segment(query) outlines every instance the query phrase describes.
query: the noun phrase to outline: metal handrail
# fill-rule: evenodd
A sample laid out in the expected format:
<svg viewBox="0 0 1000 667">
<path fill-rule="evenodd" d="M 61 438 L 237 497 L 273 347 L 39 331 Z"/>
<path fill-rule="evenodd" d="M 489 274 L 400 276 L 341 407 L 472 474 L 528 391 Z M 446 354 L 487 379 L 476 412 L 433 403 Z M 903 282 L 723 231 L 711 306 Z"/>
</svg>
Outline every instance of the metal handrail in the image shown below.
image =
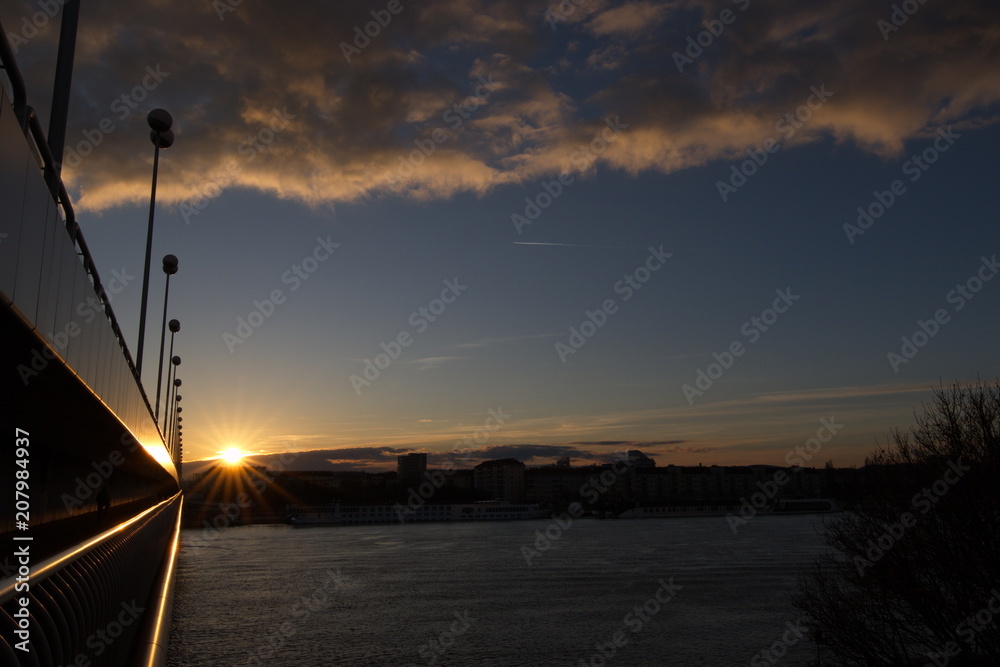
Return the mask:
<svg viewBox="0 0 1000 667">
<path fill-rule="evenodd" d="M 143 667 L 160 667 L 166 663 L 173 604 L 173 596 L 176 579 L 176 562 L 179 554 L 183 504 L 182 496 L 165 566 L 161 571 L 161 576 L 150 599 L 155 601 L 150 611 L 150 616 L 136 642 L 132 664 Z"/>
<path fill-rule="evenodd" d="M 176 495 L 151 507 L 128 520 L 111 528 L 100 534 L 51 557 L 32 567 L 31 572 L 31 584 L 35 585 L 43 581 L 106 542 L 110 538 L 123 531 L 146 516 L 163 508 L 180 496 L 181 492 Z M 0 582 L 0 605 L 4 604 L 9 601 L 15 592 L 16 576 L 12 576 Z"/>
<path fill-rule="evenodd" d="M 18 606 L 24 607 L 24 600 L 12 601 L 15 596 L 27 597 L 31 612 L 31 648 L 27 654 L 27 665 L 76 664 L 94 648 L 88 664 L 98 667 L 116 667 L 133 663 L 129 656 L 136 654 L 136 647 L 146 650 L 139 640 L 145 636 L 147 621 L 154 620 L 149 611 L 149 605 L 162 614 L 161 602 L 155 597 L 165 576 L 164 566 L 177 564 L 170 557 L 182 500 L 179 492 L 173 498 L 162 502 L 95 538 L 90 539 L 32 568 L 29 591 L 9 592 L 10 598 L 0 605 L 0 624 L 10 627 Z M 116 639 L 98 650 L 90 643 L 99 631 L 109 627 L 108 619 L 126 612 L 131 619 L 120 621 L 121 631 L 111 638 Z M 6 649 L 3 661 L 7 664 L 13 652 L 6 636 L 0 642 L 0 650 Z M 5 580 L 4 593 L 8 592 Z"/>
</svg>

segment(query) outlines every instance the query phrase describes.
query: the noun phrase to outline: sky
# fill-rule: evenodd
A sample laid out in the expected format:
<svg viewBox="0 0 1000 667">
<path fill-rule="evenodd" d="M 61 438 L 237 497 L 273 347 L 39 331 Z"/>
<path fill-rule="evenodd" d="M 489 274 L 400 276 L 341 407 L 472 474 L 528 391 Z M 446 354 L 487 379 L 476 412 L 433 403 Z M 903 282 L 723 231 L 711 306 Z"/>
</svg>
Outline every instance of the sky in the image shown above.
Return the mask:
<svg viewBox="0 0 1000 667">
<path fill-rule="evenodd" d="M 135 354 L 153 155 L 145 114 L 158 106 L 173 114 L 176 143 L 160 155 L 143 385 L 154 396 L 166 252 L 178 255 L 180 270 L 170 281 L 169 317 L 179 319 L 185 461 L 212 458 L 235 446 L 264 459 L 281 452 L 291 468 L 390 470 L 401 452 L 428 451 L 430 466 L 512 456 L 538 466 L 568 455 L 576 465 L 609 460 L 615 451 L 641 449 L 662 465 L 782 464 L 808 446 L 810 465 L 858 465 L 897 428 L 908 429 L 935 385 L 996 379 L 1000 304 L 995 164 L 1000 131 L 1000 7 L 980 2 L 734 1 L 487 0 L 266 3 L 234 0 L 175 3 L 82 2 L 64 171 L 81 227 L 104 279 L 118 271 L 124 285 L 111 302 Z M 0 17 L 29 83 L 29 99 L 47 126 L 58 29 L 46 2 L 5 2 Z"/>
</svg>

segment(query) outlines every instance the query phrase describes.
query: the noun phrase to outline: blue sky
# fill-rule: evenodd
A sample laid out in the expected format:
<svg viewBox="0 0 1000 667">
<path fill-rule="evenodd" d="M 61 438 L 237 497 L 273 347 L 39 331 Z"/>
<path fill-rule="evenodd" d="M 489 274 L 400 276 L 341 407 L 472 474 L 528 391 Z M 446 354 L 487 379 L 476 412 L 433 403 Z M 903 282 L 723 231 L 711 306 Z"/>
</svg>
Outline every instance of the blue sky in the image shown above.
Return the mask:
<svg viewBox="0 0 1000 667">
<path fill-rule="evenodd" d="M 482 427 L 492 408 L 510 417 L 480 440 L 476 459 L 505 451 L 538 465 L 568 454 L 578 462 L 604 460 L 618 449 L 641 448 L 660 463 L 780 463 L 828 418 L 844 425 L 813 461 L 856 464 L 895 427 L 906 427 L 934 384 L 997 377 L 1000 280 L 988 281 L 960 308 L 951 290 L 997 272 L 991 259 L 1000 251 L 994 194 L 999 58 L 981 30 L 997 11 L 960 3 L 947 11 L 925 6 L 886 41 L 875 24 L 883 10 L 829 3 L 787 10 L 740 3 L 593 2 L 550 29 L 540 3 L 432 3 L 408 6 L 348 65 L 336 45 L 368 11 L 299 3 L 294 10 L 239 5 L 220 21 L 212 7 L 129 16 L 135 9 L 84 8 L 69 137 L 78 142 L 105 117 L 118 118 L 108 101 L 134 90 L 147 66 L 170 72 L 67 176 L 78 203 L 80 223 L 102 273 L 122 268 L 138 277 L 112 302 L 127 336 L 136 337 L 152 152 L 146 136 L 144 111 L 159 105 L 173 113 L 178 141 L 161 155 L 150 321 L 158 332 L 163 284 L 158 259 L 169 251 L 181 259 L 171 285 L 170 316 L 180 319 L 186 459 L 209 458 L 232 445 L 254 453 L 325 450 L 301 460 L 372 469 L 393 467 L 396 453 L 427 450 L 438 458 Z M 725 8 L 736 17 L 684 74 L 678 73 L 671 55 Z M 34 79 L 47 82 L 55 30 L 51 26 L 18 54 Z M 564 363 L 556 348 L 610 298 L 614 312 Z M 350 380 L 401 334 L 410 344 L 360 392 Z M 615 286 L 661 247 L 671 255 L 628 300 Z M 887 358 L 940 310 L 938 326 L 912 359 L 894 368 Z M 849 225 L 898 179 L 894 200 L 863 234 L 847 234 Z M 399 161 L 415 149 L 414 139 L 435 150 L 394 188 Z M 542 204 L 562 174 L 562 190 L 528 226 L 514 224 L 531 200 Z M 771 318 L 777 290 L 798 298 L 756 335 L 752 318 Z M 723 201 L 717 182 L 729 180 L 733 166 L 755 172 Z M 148 392 L 155 379 L 156 335 L 149 335 L 144 377 Z M 736 342 L 744 351 L 720 374 L 709 366 Z M 685 392 L 701 370 L 719 375 L 700 395 Z M 244 342 L 233 344 L 240 318 L 262 322 Z M 268 318 L 250 314 L 277 289 L 282 293 Z M 822 84 L 834 94 L 812 108 L 802 107 Z M 468 117 L 458 124 L 446 111 L 465 100 Z M 0 17 L 9 33 L 21 20 L 10 7 Z M 918 173 L 907 162 L 926 153 L 934 162 Z M 497 89 L 471 103 L 482 80 L 494 81 Z M 786 113 L 804 120 L 789 139 Z M 610 116 L 619 128 L 596 142 Z M 449 283 L 466 286 L 436 304 Z M 48 84 L 30 92 L 45 101 Z"/>
</svg>

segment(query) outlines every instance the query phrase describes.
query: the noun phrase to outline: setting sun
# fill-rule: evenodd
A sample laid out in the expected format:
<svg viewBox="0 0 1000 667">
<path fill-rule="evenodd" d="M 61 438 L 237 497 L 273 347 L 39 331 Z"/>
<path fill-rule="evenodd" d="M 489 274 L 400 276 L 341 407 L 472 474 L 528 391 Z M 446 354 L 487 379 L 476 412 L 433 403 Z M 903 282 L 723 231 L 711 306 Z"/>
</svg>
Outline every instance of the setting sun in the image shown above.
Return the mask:
<svg viewBox="0 0 1000 667">
<path fill-rule="evenodd" d="M 244 452 L 238 448 L 234 447 L 227 448 L 222 454 L 221 458 L 227 465 L 235 465 L 241 462 L 244 455 Z"/>
</svg>

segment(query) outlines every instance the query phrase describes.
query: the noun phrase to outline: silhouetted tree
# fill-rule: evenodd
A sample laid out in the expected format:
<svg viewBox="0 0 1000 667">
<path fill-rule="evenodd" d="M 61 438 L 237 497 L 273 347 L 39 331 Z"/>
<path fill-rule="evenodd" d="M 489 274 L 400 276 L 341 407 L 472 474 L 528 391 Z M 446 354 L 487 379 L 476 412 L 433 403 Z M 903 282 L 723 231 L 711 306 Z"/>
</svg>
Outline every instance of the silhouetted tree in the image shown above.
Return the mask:
<svg viewBox="0 0 1000 667">
<path fill-rule="evenodd" d="M 939 387 L 909 432 L 893 430 L 890 445 L 873 453 L 864 470 L 868 493 L 863 503 L 830 522 L 823 538 L 836 552 L 818 560 L 800 583 L 794 602 L 823 641 L 822 652 L 841 661 L 833 664 L 887 665 L 1000 665 L 1000 433 L 1000 384 Z"/>
</svg>

